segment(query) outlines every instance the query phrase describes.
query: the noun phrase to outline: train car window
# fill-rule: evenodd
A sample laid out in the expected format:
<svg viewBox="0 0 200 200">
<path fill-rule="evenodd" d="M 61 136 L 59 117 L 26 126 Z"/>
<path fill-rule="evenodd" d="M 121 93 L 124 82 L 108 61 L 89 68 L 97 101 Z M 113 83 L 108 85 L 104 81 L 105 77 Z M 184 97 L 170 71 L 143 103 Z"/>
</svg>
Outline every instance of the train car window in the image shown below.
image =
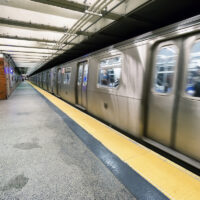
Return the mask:
<svg viewBox="0 0 200 200">
<path fill-rule="evenodd" d="M 186 94 L 190 96 L 196 97 L 200 97 L 200 41 L 197 41 L 192 47 L 190 53 L 189 61 L 188 65 L 187 78 L 187 82 L 185 90 Z"/>
<path fill-rule="evenodd" d="M 78 78 L 77 85 L 81 85 L 82 83 L 82 74 L 83 68 L 83 64 L 80 64 L 78 70 Z"/>
<path fill-rule="evenodd" d="M 174 77 L 174 73 L 176 64 L 177 56 L 177 51 L 174 45 L 169 45 L 171 46 L 166 46 L 161 48 L 157 53 L 155 66 L 156 68 L 155 78 L 154 85 L 154 90 L 159 93 L 170 93 L 172 89 L 173 81 Z"/>
<path fill-rule="evenodd" d="M 119 56 L 118 56 L 111 58 L 102 60 L 100 63 L 99 72 L 98 80 L 98 84 L 101 86 L 109 87 L 113 88 L 118 86 L 119 84 L 120 79 L 121 71 L 122 58 Z"/>
<path fill-rule="evenodd" d="M 70 83 L 71 77 L 71 67 L 67 67 L 65 70 L 65 71 L 63 79 L 63 83 L 67 85 L 71 84 Z"/>
</svg>

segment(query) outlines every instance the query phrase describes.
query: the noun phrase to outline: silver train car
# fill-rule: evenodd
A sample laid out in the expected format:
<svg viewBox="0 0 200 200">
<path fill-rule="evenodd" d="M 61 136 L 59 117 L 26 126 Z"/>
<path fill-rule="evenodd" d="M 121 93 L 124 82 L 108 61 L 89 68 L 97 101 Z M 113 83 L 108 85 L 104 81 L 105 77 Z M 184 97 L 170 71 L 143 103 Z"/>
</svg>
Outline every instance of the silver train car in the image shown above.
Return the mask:
<svg viewBox="0 0 200 200">
<path fill-rule="evenodd" d="M 78 107 L 85 109 L 87 112 L 132 135 L 156 146 L 192 164 L 199 168 L 200 158 L 200 16 L 197 16 L 180 22 L 128 40 L 90 54 L 47 70 L 35 75 L 30 78 L 33 83 Z"/>
</svg>

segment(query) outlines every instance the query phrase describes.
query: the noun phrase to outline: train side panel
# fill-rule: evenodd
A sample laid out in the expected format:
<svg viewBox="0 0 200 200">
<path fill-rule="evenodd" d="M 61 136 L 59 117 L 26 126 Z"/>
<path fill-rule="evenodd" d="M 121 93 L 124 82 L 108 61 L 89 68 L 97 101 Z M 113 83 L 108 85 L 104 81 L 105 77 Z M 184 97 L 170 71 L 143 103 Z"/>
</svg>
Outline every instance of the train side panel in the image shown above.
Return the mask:
<svg viewBox="0 0 200 200">
<path fill-rule="evenodd" d="M 147 49 L 147 45 L 145 44 L 134 47 L 128 47 L 121 49 L 115 50 L 97 55 L 91 58 L 91 61 L 89 62 L 88 101 L 88 111 L 93 114 L 117 127 L 126 131 L 136 136 L 141 136 L 143 129 L 143 110 L 142 106 L 143 90 L 144 75 L 146 62 Z M 100 86 L 98 82 L 99 70 L 99 66 L 102 59 L 113 57 L 114 56 L 121 56 L 122 60 L 120 80 L 119 86 L 115 88 L 104 87 Z"/>
<path fill-rule="evenodd" d="M 119 127 L 119 111 L 118 98 L 118 94 L 119 88 L 126 85 L 126 82 L 122 82 L 124 81 L 124 79 L 120 77 L 120 83 L 118 87 L 116 88 L 111 88 L 100 86 L 99 87 L 98 80 L 98 76 L 100 61 L 105 58 L 108 58 L 112 56 L 110 53 L 106 52 L 107 53 L 102 53 L 95 56 L 91 57 L 89 64 L 88 85 L 88 112 L 89 112 L 93 114 L 107 122 L 116 126 Z M 123 97 L 124 107 L 126 111 L 127 109 L 127 99 Z M 121 122 L 121 126 L 126 127 L 126 122 L 127 124 L 125 117 Z M 123 55 L 119 51 L 114 54 L 117 55 Z M 124 94 L 126 91 L 125 89 Z"/>
<path fill-rule="evenodd" d="M 127 112 L 128 118 L 128 132 L 134 135 L 135 136 L 140 137 L 143 135 L 144 123 L 144 85 L 146 81 L 145 78 L 145 74 L 148 66 L 146 65 L 147 59 L 147 55 L 149 47 L 148 44 L 144 43 L 145 44 L 138 44 L 138 46 L 135 46 L 131 48 L 126 49 L 124 53 L 125 55 L 125 63 L 128 67 L 128 71 L 125 73 L 128 73 L 127 87 L 128 109 L 128 114 Z"/>
<path fill-rule="evenodd" d="M 78 62 L 71 62 L 63 65 L 61 71 L 62 69 L 62 74 L 61 91 L 61 97 L 65 100 L 73 104 L 76 104 L 76 94 L 75 96 L 76 87 L 77 63 Z"/>
</svg>

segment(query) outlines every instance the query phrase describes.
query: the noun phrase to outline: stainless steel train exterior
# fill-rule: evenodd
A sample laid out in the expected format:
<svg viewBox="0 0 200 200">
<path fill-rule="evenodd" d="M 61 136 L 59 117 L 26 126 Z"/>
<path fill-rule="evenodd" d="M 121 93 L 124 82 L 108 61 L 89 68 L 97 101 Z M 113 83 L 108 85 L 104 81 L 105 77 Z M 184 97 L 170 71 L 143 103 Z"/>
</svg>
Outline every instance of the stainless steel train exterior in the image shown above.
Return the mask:
<svg viewBox="0 0 200 200">
<path fill-rule="evenodd" d="M 90 54 L 42 72 L 31 77 L 31 81 L 42 88 L 79 107 L 83 108 L 93 115 L 133 135 L 163 148 L 176 150 L 177 154 L 183 156 L 185 160 L 192 158 L 199 168 L 200 154 L 200 94 L 198 97 L 198 83 L 200 79 L 200 15 L 186 20 L 126 41 Z"/>
</svg>

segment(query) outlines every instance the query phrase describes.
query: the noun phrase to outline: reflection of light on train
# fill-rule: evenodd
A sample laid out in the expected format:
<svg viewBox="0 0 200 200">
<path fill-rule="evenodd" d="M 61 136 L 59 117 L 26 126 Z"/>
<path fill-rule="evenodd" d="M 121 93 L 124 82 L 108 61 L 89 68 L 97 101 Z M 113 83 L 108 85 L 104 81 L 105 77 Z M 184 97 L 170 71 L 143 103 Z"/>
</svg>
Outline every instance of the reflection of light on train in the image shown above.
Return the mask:
<svg viewBox="0 0 200 200">
<path fill-rule="evenodd" d="M 128 40 L 124 42 L 91 54 L 45 71 L 31 77 L 32 82 L 48 91 L 77 106 L 86 110 L 93 115 L 136 137 L 137 137 L 177 156 L 186 161 L 199 166 L 200 156 L 200 136 L 199 132 L 200 128 L 200 44 L 199 36 L 200 32 L 200 25 L 195 25 L 200 19 L 200 15 L 191 19 L 173 25 L 167 29 L 162 29 Z M 195 29 L 191 28 L 194 23 Z M 63 75 L 60 70 L 64 71 Z"/>
</svg>

